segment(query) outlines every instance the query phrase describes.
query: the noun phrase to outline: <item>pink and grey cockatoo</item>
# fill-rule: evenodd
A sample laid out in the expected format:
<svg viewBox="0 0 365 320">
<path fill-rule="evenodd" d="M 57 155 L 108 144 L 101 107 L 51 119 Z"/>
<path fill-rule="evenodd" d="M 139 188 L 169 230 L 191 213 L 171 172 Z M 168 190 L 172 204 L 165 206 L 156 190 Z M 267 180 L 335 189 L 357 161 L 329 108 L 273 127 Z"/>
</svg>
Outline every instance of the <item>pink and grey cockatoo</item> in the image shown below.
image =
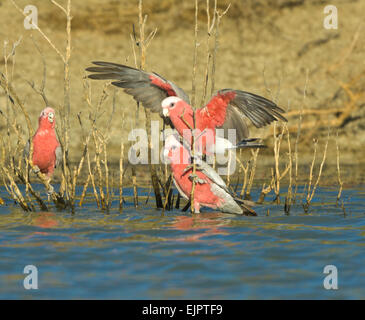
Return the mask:
<svg viewBox="0 0 365 320">
<path fill-rule="evenodd" d="M 242 200 L 235 197 L 230 191 L 221 177 L 217 174 L 213 168 L 203 161 L 199 161 L 196 165 L 196 170 L 194 198 L 194 212 L 199 213 L 201 207 L 208 207 L 219 210 L 226 213 L 257 215 L 250 207 L 253 203 L 249 201 Z M 169 160 L 173 176 L 174 184 L 183 198 L 190 201 L 193 183 L 193 168 L 191 164 L 191 158 L 189 150 L 182 144 L 180 143 L 178 135 L 172 134 L 166 138 L 164 150 L 164 157 Z"/>
<path fill-rule="evenodd" d="M 156 73 L 150 73 L 123 65 L 101 61 L 92 63 L 97 66 L 88 68 L 86 70 L 93 73 L 88 76 L 90 79 L 115 80 L 112 84 L 119 87 L 124 88 L 126 93 L 132 95 L 136 101 L 142 103 L 145 108 L 149 108 L 153 112 L 157 112 L 182 135 L 184 129 L 189 131 L 189 127 L 194 128 L 192 118 L 193 110 L 188 95 L 180 88 L 170 81 L 165 79 Z M 224 129 L 225 133 L 224 136 L 227 140 L 227 133 L 228 129 L 235 129 L 236 137 L 236 142 L 242 142 L 246 147 L 253 143 L 254 148 L 256 139 L 248 139 L 249 133 L 245 118 L 251 120 L 255 127 L 259 128 L 278 120 L 287 121 L 285 117 L 280 114 L 285 112 L 273 102 L 265 98 L 245 91 L 230 89 L 224 89 L 218 91 L 205 106 L 196 110 L 196 128 L 202 132 L 206 130 Z M 181 119 L 182 114 L 189 126 Z M 228 143 L 228 147 L 235 147 Z M 167 97 L 171 98 L 164 101 Z"/>
<path fill-rule="evenodd" d="M 62 150 L 59 142 L 57 139 L 55 129 L 55 121 L 56 121 L 54 108 L 46 107 L 41 113 L 38 121 L 39 125 L 37 130 L 32 139 L 33 143 L 33 155 L 32 157 L 33 165 L 37 167 L 44 174 L 51 178 L 54 172 L 55 167 L 58 167 L 62 162 Z M 29 140 L 24 151 L 24 156 L 28 158 L 30 150 Z"/>
</svg>

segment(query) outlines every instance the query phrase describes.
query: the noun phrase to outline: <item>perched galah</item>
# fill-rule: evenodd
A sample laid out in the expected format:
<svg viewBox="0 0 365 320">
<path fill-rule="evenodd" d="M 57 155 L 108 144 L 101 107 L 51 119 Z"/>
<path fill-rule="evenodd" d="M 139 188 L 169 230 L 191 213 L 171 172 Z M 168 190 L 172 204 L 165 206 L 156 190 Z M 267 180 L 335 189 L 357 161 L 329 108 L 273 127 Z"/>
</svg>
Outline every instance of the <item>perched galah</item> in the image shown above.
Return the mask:
<svg viewBox="0 0 365 320">
<path fill-rule="evenodd" d="M 196 213 L 200 212 L 200 208 L 203 206 L 219 210 L 226 213 L 257 215 L 249 206 L 254 204 L 249 201 L 242 200 L 235 197 L 229 190 L 225 183 L 215 170 L 204 161 L 200 161 L 196 166 L 195 179 L 194 204 L 194 210 Z M 179 142 L 179 136 L 172 134 L 166 138 L 164 150 L 164 157 L 169 160 L 173 176 L 174 184 L 183 198 L 190 200 L 194 178 L 193 173 L 193 168 L 190 159 L 191 159 L 189 150 L 184 145 Z"/>
<path fill-rule="evenodd" d="M 62 150 L 60 144 L 57 139 L 55 129 L 55 112 L 52 108 L 48 107 L 41 112 L 38 122 L 39 122 L 38 128 L 32 139 L 33 143 L 33 158 L 32 156 L 33 165 L 37 167 L 42 173 L 47 175 L 50 179 L 52 177 L 55 167 L 59 166 L 62 162 Z M 28 142 L 25 148 L 24 152 L 24 156 L 28 158 L 29 156 L 29 151 L 30 147 Z"/>
<path fill-rule="evenodd" d="M 119 87 L 124 88 L 126 93 L 132 95 L 136 101 L 142 103 L 145 108 L 149 108 L 153 112 L 159 112 L 161 116 L 165 116 L 165 121 L 175 127 L 182 136 L 184 129 L 194 128 L 192 118 L 193 110 L 190 104 L 188 95 L 180 88 L 156 73 L 150 73 L 123 65 L 101 61 L 92 63 L 98 66 L 85 69 L 91 73 L 88 77 L 92 79 L 115 80 L 112 84 Z M 224 89 L 217 92 L 206 105 L 196 111 L 196 128 L 202 132 L 209 130 L 213 130 L 213 141 L 206 141 L 206 146 L 215 142 L 215 129 L 224 129 L 224 138 L 228 138 L 228 129 L 235 129 L 235 134 L 236 142 L 244 142 L 249 136 L 249 132 L 248 127 L 245 121 L 245 117 L 251 120 L 254 125 L 259 128 L 277 120 L 287 121 L 287 119 L 281 115 L 284 111 L 273 102 L 263 97 L 251 93 L 238 90 L 228 89 Z M 224 148 L 234 147 L 228 143 Z M 220 140 L 221 145 L 227 144 L 227 142 Z M 247 139 L 247 143 L 253 142 Z M 198 132 L 196 137 L 201 136 Z M 163 99 L 172 97 L 166 100 Z M 185 121 L 181 118 L 184 117 Z"/>
</svg>

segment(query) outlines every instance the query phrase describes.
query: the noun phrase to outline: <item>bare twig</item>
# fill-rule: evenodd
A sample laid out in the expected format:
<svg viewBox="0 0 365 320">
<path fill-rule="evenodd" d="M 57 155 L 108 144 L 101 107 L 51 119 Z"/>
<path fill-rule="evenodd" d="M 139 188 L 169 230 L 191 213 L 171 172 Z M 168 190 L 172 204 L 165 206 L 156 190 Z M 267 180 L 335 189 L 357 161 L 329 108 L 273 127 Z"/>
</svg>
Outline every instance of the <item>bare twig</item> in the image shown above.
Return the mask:
<svg viewBox="0 0 365 320">
<path fill-rule="evenodd" d="M 197 65 L 198 49 L 199 45 L 198 40 L 198 11 L 199 9 L 198 4 L 198 0 L 195 0 L 195 20 L 194 39 L 194 50 L 193 61 L 192 80 L 192 86 L 191 103 L 193 107 L 195 107 L 196 95 L 196 75 Z"/>
<path fill-rule="evenodd" d="M 336 147 L 337 169 L 337 173 L 339 186 L 339 190 L 336 201 L 336 206 L 338 206 L 339 201 L 341 197 L 343 185 L 343 182 L 341 178 L 340 163 L 340 151 L 338 141 L 338 132 L 337 130 L 336 137 Z"/>
</svg>

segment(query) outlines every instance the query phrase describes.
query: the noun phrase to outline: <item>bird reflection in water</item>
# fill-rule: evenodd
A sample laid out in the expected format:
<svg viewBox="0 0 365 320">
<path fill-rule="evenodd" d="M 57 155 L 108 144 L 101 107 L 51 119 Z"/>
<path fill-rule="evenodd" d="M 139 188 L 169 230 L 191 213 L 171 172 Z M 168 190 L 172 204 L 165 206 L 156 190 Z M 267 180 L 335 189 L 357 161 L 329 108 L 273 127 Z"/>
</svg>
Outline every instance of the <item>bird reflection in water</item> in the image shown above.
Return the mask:
<svg viewBox="0 0 365 320">
<path fill-rule="evenodd" d="M 193 241 L 200 241 L 202 237 L 213 235 L 219 235 L 217 234 L 225 235 L 229 233 L 221 227 L 227 227 L 231 221 L 228 219 L 220 219 L 228 215 L 218 212 L 210 212 L 212 213 L 196 214 L 193 216 L 188 216 L 184 215 L 175 217 L 174 221 L 171 224 L 169 228 L 182 231 L 195 231 L 196 233 L 192 235 L 191 234 L 177 238 L 176 241 L 184 241 L 188 242 Z"/>
</svg>

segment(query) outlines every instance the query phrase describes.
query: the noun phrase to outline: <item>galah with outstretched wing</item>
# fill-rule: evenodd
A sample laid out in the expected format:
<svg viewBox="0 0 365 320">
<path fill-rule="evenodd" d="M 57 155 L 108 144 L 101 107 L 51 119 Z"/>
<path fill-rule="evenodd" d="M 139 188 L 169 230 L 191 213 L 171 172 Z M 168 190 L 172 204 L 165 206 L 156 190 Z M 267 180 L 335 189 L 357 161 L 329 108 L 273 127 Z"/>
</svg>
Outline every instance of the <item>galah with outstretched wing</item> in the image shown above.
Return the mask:
<svg viewBox="0 0 365 320">
<path fill-rule="evenodd" d="M 239 199 L 231 193 L 225 183 L 215 170 L 204 161 L 200 161 L 196 166 L 196 175 L 195 180 L 196 182 L 194 194 L 194 208 L 195 212 L 200 212 L 200 208 L 203 206 L 219 210 L 226 213 L 257 215 L 251 207 L 252 202 Z M 190 201 L 192 191 L 193 181 L 193 168 L 191 164 L 191 158 L 189 150 L 179 142 L 179 137 L 173 134 L 166 138 L 164 150 L 164 157 L 169 160 L 175 185 L 182 197 Z"/>
<path fill-rule="evenodd" d="M 142 103 L 145 108 L 149 108 L 152 112 L 156 112 L 170 120 L 179 133 L 183 136 L 183 131 L 195 127 L 192 120 L 193 110 L 190 104 L 188 95 L 180 88 L 170 81 L 155 73 L 150 73 L 123 65 L 101 61 L 92 63 L 97 66 L 88 68 L 86 70 L 93 73 L 88 76 L 90 79 L 115 80 L 112 84 L 119 87 L 124 88 L 126 93 L 132 95 L 136 101 Z M 214 143 L 216 138 L 215 129 L 224 129 L 224 138 L 228 138 L 228 129 L 235 129 L 236 139 L 237 143 L 243 141 L 247 146 L 253 141 L 247 140 L 249 133 L 245 118 L 248 118 L 255 126 L 259 128 L 278 120 L 287 121 L 281 114 L 285 112 L 273 102 L 263 97 L 244 91 L 229 89 L 224 89 L 217 92 L 211 99 L 206 106 L 196 110 L 196 124 L 195 129 L 199 129 L 201 133 L 208 130 L 213 130 L 213 142 L 206 142 L 206 145 Z M 222 140 L 220 142 L 226 145 L 227 143 Z M 196 137 L 201 136 L 199 132 Z M 228 146 L 233 147 L 228 142 Z M 253 147 L 257 147 L 254 142 Z"/>
<path fill-rule="evenodd" d="M 41 172 L 51 178 L 54 172 L 55 167 L 59 167 L 62 162 L 62 150 L 59 142 L 57 139 L 55 129 L 55 121 L 56 121 L 54 108 L 46 107 L 41 113 L 38 121 L 39 125 L 37 130 L 32 139 L 33 143 L 33 153 L 32 160 L 34 166 L 38 167 Z M 28 158 L 30 149 L 29 142 L 28 142 L 24 150 L 24 157 Z"/>
<path fill-rule="evenodd" d="M 287 121 L 280 113 L 285 111 L 272 102 L 262 97 L 244 91 L 229 89 L 220 90 L 215 96 L 213 96 L 206 106 L 198 109 L 194 112 L 192 107 L 187 103 L 178 97 L 169 97 L 163 100 L 162 104 L 163 114 L 170 119 L 176 130 L 191 144 L 192 130 L 190 129 L 195 129 L 195 142 L 199 145 L 202 152 L 213 152 L 211 147 L 215 144 L 215 152 L 219 153 L 223 153 L 225 149 L 233 148 L 240 145 L 246 147 L 257 147 L 262 146 L 254 142 L 258 139 L 247 139 L 249 132 L 243 116 L 249 118 L 255 126 L 259 128 L 278 120 Z M 227 139 L 227 133 L 220 137 L 215 135 L 216 129 L 234 129 L 237 145 L 233 145 Z"/>
</svg>

